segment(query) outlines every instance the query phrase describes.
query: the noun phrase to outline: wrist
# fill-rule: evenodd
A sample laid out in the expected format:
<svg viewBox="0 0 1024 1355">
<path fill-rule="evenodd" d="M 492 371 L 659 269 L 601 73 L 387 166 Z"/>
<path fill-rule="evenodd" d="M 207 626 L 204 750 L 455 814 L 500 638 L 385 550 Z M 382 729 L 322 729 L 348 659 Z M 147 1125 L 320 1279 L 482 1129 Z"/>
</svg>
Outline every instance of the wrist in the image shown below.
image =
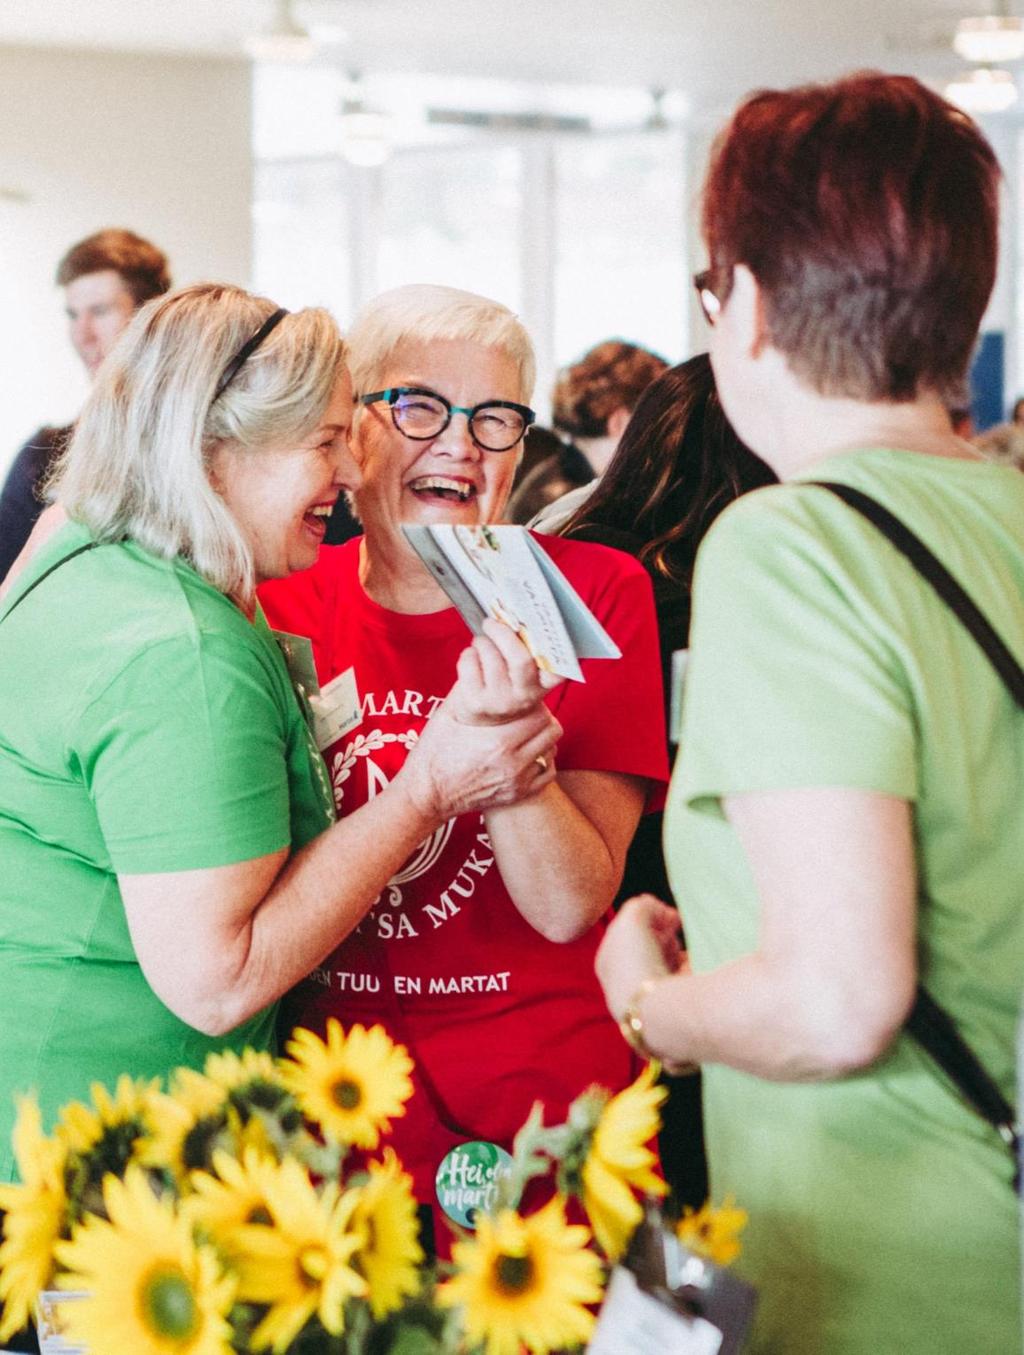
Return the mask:
<svg viewBox="0 0 1024 1355">
<path fill-rule="evenodd" d="M 643 1059 L 651 1060 L 657 1057 L 647 1044 L 647 1035 L 642 1007 L 643 1001 L 660 980 L 656 977 L 648 977 L 641 982 L 625 1005 L 618 1021 L 619 1028 L 626 1043 Z"/>
</svg>

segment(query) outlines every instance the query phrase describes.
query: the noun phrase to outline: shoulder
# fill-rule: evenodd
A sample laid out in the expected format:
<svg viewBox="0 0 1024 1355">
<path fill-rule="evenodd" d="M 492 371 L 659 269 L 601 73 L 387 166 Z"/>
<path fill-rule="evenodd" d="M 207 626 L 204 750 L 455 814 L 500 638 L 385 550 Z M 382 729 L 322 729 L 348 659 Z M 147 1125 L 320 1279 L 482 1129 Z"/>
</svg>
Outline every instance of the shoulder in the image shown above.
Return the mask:
<svg viewBox="0 0 1024 1355">
<path fill-rule="evenodd" d="M 608 544 L 562 537 L 531 531 L 531 536 L 545 551 L 564 574 L 575 584 L 577 580 L 600 582 L 628 581 L 632 579 L 641 579 L 647 582 L 647 572 L 634 558 L 623 550 Z"/>
<path fill-rule="evenodd" d="M 268 580 L 259 586 L 257 593 L 268 618 L 276 628 L 291 629 L 288 619 L 296 617 L 309 621 L 311 611 L 329 604 L 338 592 L 348 586 L 348 581 L 357 574 L 361 537 L 351 539 L 340 545 L 322 545 L 314 566 L 284 578 Z"/>
</svg>

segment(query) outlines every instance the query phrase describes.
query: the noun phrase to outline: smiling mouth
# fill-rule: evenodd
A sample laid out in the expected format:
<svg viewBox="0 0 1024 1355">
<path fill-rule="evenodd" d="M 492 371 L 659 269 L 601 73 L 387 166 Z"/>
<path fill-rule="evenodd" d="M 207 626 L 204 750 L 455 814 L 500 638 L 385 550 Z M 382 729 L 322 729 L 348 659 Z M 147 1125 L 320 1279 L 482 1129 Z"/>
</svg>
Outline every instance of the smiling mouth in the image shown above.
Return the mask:
<svg viewBox="0 0 1024 1355">
<path fill-rule="evenodd" d="M 440 476 L 424 476 L 410 482 L 408 488 L 419 497 L 439 499 L 448 502 L 466 503 L 477 495 L 476 487 L 468 481 Z"/>
<path fill-rule="evenodd" d="M 327 523 L 334 509 L 334 504 L 317 504 L 304 513 L 304 521 L 316 534 L 322 534 L 326 531 Z"/>
</svg>

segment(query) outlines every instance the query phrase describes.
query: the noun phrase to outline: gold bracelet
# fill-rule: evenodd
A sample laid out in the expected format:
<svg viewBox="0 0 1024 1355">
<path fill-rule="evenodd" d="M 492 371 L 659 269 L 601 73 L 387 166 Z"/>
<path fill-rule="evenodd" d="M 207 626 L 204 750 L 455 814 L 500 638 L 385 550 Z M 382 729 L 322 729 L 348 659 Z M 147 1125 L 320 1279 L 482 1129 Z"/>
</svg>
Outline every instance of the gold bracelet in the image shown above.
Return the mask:
<svg viewBox="0 0 1024 1355">
<path fill-rule="evenodd" d="M 644 1036 L 644 1023 L 640 1008 L 641 1001 L 657 984 L 659 978 L 649 977 L 640 984 L 627 1004 L 619 1023 L 619 1028 L 625 1041 L 642 1059 L 651 1060 L 657 1058 L 647 1045 Z"/>
</svg>

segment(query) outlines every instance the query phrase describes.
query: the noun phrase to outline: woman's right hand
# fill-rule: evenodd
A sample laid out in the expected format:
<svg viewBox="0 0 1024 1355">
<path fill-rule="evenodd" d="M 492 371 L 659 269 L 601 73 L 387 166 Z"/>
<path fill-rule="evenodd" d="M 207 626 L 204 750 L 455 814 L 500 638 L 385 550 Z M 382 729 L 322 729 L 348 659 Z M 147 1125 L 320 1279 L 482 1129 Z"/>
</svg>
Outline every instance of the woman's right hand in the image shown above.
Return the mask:
<svg viewBox="0 0 1024 1355">
<path fill-rule="evenodd" d="M 416 804 L 442 822 L 459 814 L 513 804 L 544 789 L 555 777 L 554 753 L 562 728 L 543 704 L 547 675 L 542 677 L 522 643 L 501 623 L 486 621 L 486 634 L 476 638 L 459 659 L 457 682 L 429 720 L 399 775 Z"/>
</svg>

